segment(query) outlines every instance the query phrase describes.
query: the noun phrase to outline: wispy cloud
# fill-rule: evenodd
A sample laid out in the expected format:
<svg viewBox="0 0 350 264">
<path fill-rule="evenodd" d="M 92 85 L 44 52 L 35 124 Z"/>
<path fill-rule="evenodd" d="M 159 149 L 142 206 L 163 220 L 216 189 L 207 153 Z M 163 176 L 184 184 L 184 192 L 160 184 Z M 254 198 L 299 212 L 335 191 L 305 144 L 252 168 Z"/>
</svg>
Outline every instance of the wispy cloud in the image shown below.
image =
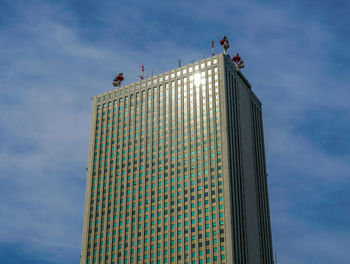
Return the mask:
<svg viewBox="0 0 350 264">
<path fill-rule="evenodd" d="M 231 40 L 231 52 L 239 52 L 246 62 L 244 72 L 264 106 L 264 122 L 269 178 L 271 214 L 274 244 L 280 263 L 345 263 L 350 258 L 348 245 L 350 229 L 349 223 L 344 221 L 350 217 L 347 191 L 350 186 L 349 171 L 349 108 L 347 86 L 350 76 L 346 66 L 350 57 L 348 47 L 350 36 L 347 31 L 349 4 L 344 1 L 335 1 L 329 9 L 329 1 L 322 1 L 315 5 L 305 1 L 283 2 L 238 1 L 215 4 L 210 1 L 150 2 L 129 1 L 124 3 L 86 1 L 82 3 L 33 1 L 19 4 L 3 0 L 0 13 L 0 137 L 0 213 L 0 263 L 75 263 L 79 261 L 81 237 L 90 118 L 90 97 L 112 88 L 111 81 L 117 71 L 124 71 L 127 83 L 135 81 L 141 64 L 145 64 L 148 73 L 159 73 L 176 67 L 179 58 L 184 64 L 210 54 L 210 43 L 226 34 Z"/>
</svg>

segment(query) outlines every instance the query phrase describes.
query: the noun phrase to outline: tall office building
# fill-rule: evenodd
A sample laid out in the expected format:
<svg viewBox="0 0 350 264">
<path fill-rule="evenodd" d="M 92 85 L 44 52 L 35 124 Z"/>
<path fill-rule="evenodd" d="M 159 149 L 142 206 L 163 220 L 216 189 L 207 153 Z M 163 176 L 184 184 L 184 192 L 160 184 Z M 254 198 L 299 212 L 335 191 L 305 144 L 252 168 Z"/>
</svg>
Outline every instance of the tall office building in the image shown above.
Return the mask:
<svg viewBox="0 0 350 264">
<path fill-rule="evenodd" d="M 273 263 L 271 234 L 261 108 L 261 103 L 252 91 L 249 82 L 235 67 L 228 55 L 220 54 L 93 97 L 93 104 L 87 177 L 81 259 L 81 264 L 98 263 L 237 263 Z"/>
</svg>

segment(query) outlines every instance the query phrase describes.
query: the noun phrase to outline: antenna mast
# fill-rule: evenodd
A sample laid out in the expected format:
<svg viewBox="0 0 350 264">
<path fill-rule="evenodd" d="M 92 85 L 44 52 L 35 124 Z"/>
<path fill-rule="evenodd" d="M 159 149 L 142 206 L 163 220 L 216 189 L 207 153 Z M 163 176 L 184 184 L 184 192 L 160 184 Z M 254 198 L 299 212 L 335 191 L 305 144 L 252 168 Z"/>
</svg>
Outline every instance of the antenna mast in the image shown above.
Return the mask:
<svg viewBox="0 0 350 264">
<path fill-rule="evenodd" d="M 214 41 L 212 41 L 212 56 L 214 56 Z"/>
<path fill-rule="evenodd" d="M 237 54 L 234 54 L 233 59 L 231 60 L 233 60 L 235 64 L 237 69 L 241 69 L 244 68 L 244 61 L 242 60 L 241 59 L 239 55 L 239 53 L 235 53 Z"/>
<path fill-rule="evenodd" d="M 150 76 L 144 74 L 144 65 L 142 65 L 141 68 L 141 75 L 136 76 L 139 77 L 141 81 Z"/>
<path fill-rule="evenodd" d="M 142 65 L 141 68 L 141 75 L 137 76 L 141 79 L 139 80 L 143 80 L 145 76 L 144 75 L 144 65 Z"/>
<path fill-rule="evenodd" d="M 229 42 L 226 36 L 225 36 L 220 40 L 220 44 L 223 46 L 224 52 L 224 54 L 227 54 L 227 50 L 229 47 Z"/>
<path fill-rule="evenodd" d="M 118 74 L 115 78 L 112 83 L 114 87 L 121 86 L 121 83 L 124 79 L 123 74 L 122 72 Z"/>
<path fill-rule="evenodd" d="M 144 78 L 144 65 L 142 65 L 141 70 L 141 74 L 140 79 L 143 80 Z"/>
</svg>

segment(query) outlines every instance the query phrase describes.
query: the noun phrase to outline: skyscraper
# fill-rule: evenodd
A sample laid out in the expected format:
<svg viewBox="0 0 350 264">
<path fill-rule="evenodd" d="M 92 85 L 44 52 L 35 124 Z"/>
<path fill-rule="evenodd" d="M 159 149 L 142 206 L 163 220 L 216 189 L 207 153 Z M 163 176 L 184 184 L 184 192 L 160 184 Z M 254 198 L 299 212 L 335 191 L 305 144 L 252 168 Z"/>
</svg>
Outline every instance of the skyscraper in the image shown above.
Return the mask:
<svg viewBox="0 0 350 264">
<path fill-rule="evenodd" d="M 261 104 L 252 91 L 249 83 L 227 55 L 220 54 L 93 97 L 93 102 L 82 243 L 81 263 L 230 263 L 272 263 L 273 259 L 262 121 Z"/>
</svg>

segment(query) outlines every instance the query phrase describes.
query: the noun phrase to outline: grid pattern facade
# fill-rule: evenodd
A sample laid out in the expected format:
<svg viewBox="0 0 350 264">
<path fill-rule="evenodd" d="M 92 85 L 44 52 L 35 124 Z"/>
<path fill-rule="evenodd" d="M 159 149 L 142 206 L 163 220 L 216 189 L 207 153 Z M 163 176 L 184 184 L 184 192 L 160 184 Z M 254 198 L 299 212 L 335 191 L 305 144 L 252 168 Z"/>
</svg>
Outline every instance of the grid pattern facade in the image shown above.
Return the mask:
<svg viewBox="0 0 350 264">
<path fill-rule="evenodd" d="M 261 103 L 252 91 L 249 83 L 232 62 L 228 55 L 220 54 L 94 97 L 93 104 L 83 230 L 81 264 L 106 263 L 190 263 L 273 263 L 273 258 L 262 120 Z"/>
<path fill-rule="evenodd" d="M 219 88 L 218 58 L 213 57 L 139 83 L 93 99 L 92 123 L 83 240 L 81 263 L 226 263 L 224 195 L 223 189 L 222 114 L 220 110 L 224 90 Z"/>
</svg>

